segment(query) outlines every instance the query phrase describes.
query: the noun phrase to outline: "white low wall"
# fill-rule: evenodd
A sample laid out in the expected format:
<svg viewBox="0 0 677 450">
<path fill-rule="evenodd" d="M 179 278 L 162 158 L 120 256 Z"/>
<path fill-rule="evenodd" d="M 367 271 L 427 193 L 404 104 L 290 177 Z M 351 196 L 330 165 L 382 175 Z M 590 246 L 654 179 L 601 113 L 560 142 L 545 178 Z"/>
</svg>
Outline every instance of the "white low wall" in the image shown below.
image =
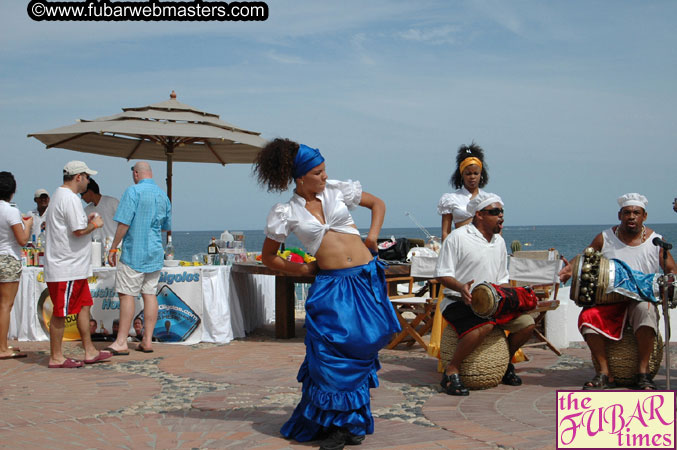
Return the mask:
<svg viewBox="0 0 677 450">
<path fill-rule="evenodd" d="M 564 348 L 569 347 L 570 343 L 575 342 L 582 342 L 583 338 L 578 330 L 578 318 L 581 308 L 569 299 L 570 291 L 570 286 L 560 287 L 557 298 L 560 302 L 560 306 L 556 310 L 548 312 L 545 319 L 545 333 L 547 338 L 551 341 L 554 346 Z M 677 309 L 670 309 L 670 324 L 672 332 L 670 342 L 677 342 Z M 666 340 L 666 335 L 662 313 L 662 307 L 658 307 L 661 312 L 660 330 L 664 340 Z"/>
</svg>

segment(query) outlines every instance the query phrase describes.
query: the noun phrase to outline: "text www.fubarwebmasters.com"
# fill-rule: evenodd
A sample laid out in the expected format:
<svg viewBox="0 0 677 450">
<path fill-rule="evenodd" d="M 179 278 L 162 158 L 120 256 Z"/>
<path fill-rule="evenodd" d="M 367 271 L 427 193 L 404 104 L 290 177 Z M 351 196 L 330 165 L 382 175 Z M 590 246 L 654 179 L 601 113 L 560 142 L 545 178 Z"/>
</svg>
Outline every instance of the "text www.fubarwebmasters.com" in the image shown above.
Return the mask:
<svg viewBox="0 0 677 450">
<path fill-rule="evenodd" d="M 27 7 L 28 14 L 34 21 L 265 21 L 268 17 L 268 5 L 264 2 L 208 2 L 200 0 L 188 1 L 169 1 L 163 2 L 158 0 L 140 1 L 126 1 L 90 0 L 79 2 L 72 2 L 41 0 L 31 0 Z"/>
</svg>

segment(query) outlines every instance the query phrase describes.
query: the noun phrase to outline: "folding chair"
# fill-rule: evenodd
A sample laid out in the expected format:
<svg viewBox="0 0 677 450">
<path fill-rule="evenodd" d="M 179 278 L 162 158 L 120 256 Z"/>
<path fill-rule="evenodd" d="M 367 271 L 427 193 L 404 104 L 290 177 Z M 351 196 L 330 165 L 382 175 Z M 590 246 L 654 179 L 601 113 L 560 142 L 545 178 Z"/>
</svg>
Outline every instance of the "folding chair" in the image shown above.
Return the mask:
<svg viewBox="0 0 677 450">
<path fill-rule="evenodd" d="M 518 251 L 510 258 L 509 269 L 510 286 L 531 286 L 540 300 L 536 309 L 530 312 L 536 315 L 534 319 L 537 326 L 541 324 L 545 318 L 547 311 L 556 309 L 559 305 L 557 298 L 559 287 L 559 274 L 562 264 L 559 253 L 554 249 L 539 251 Z M 562 353 L 546 338 L 537 327 L 533 333 L 540 342 L 527 344 L 522 347 L 545 345 L 560 357 Z"/>
<path fill-rule="evenodd" d="M 436 304 L 433 298 L 422 296 L 431 288 L 427 285 L 418 292 L 413 292 L 414 281 L 414 277 L 398 277 L 388 279 L 389 289 L 389 297 L 397 317 L 402 327 L 402 331 L 396 334 L 386 348 L 392 349 L 401 343 L 405 343 L 410 347 L 417 342 L 427 351 L 428 346 L 422 337 L 431 330 L 433 323 L 432 317 Z M 396 291 L 396 284 L 408 283 L 408 291 L 402 294 Z"/>
</svg>

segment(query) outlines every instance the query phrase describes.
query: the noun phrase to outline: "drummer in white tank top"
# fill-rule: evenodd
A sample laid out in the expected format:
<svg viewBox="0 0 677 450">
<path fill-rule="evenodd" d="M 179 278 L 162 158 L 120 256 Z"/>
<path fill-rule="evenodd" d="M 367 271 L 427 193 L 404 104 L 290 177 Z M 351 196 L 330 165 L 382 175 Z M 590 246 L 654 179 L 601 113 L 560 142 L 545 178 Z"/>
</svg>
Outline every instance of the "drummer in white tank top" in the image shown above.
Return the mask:
<svg viewBox="0 0 677 450">
<path fill-rule="evenodd" d="M 662 263 L 662 250 L 652 243 L 653 238 L 661 236 L 643 224 L 647 217 L 646 207 L 648 200 L 642 195 L 635 193 L 629 193 L 618 198 L 618 203 L 621 208 L 618 214 L 620 224 L 604 231 L 596 236 L 590 245 L 596 250 L 601 251 L 604 257 L 619 259 L 627 263 L 632 269 L 647 273 L 656 273 L 660 271 Z M 649 361 L 658 327 L 659 314 L 655 305 L 648 302 L 629 301 L 627 319 L 632 326 L 638 342 L 639 361 L 638 366 L 638 389 L 656 389 L 655 385 L 648 375 L 649 371 Z M 594 379 L 584 385 L 583 389 L 606 389 L 613 383 L 613 376 L 609 374 L 608 362 L 606 358 L 605 344 L 607 339 L 596 331 L 583 325 L 581 332 L 589 346 L 593 357 L 599 363 L 600 372 Z M 672 257 L 669 253 L 665 268 L 667 273 L 674 273 L 677 268 Z M 560 273 L 560 280 L 565 281 L 571 277 L 571 266 L 568 264 Z"/>
<path fill-rule="evenodd" d="M 644 226 L 644 234 L 645 236 L 639 245 L 627 245 L 615 235 L 621 225 L 607 229 L 602 232 L 603 240 L 602 255 L 609 259 L 613 258 L 622 260 L 628 264 L 633 270 L 637 270 L 644 273 L 656 273 L 660 271 L 660 265 L 659 260 L 660 248 L 651 243 L 655 237 L 663 238 L 658 233 Z"/>
</svg>

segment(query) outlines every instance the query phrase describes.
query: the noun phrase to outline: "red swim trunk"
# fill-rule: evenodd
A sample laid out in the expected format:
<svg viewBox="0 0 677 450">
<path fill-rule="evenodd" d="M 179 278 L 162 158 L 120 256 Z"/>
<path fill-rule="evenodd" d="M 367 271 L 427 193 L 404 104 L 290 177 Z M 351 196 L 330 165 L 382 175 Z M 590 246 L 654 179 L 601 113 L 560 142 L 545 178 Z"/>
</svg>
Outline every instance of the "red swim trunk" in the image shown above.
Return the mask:
<svg viewBox="0 0 677 450">
<path fill-rule="evenodd" d="M 65 317 L 69 314 L 78 314 L 83 306 L 92 306 L 93 302 L 87 279 L 82 279 L 78 280 L 53 282 L 46 282 L 53 306 L 52 316 L 56 317 Z"/>
</svg>

